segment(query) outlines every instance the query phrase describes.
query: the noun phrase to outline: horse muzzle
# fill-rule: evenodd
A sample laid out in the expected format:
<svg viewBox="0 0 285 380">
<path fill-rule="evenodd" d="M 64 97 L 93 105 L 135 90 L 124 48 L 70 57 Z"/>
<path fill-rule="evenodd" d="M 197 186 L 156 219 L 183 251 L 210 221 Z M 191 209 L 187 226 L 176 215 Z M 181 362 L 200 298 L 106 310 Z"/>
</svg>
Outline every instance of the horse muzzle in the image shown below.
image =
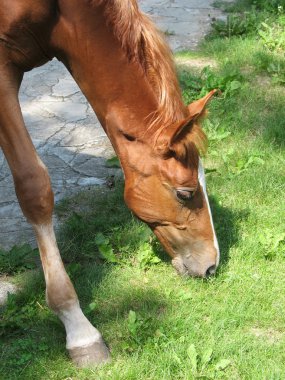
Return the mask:
<svg viewBox="0 0 285 380">
<path fill-rule="evenodd" d="M 172 260 L 172 265 L 180 275 L 185 276 L 200 277 L 205 278 L 215 274 L 217 266 L 215 258 L 211 259 L 203 260 L 196 259 L 190 254 L 185 256 L 179 255 L 175 256 Z"/>
</svg>

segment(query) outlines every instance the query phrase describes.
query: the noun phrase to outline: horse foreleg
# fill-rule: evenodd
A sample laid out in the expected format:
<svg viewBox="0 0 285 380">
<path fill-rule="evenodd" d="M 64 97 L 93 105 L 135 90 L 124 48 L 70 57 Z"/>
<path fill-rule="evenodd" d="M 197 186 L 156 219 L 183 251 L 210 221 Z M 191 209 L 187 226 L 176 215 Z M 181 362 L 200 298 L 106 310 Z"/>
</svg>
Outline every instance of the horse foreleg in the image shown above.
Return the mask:
<svg viewBox="0 0 285 380">
<path fill-rule="evenodd" d="M 33 223 L 37 238 L 46 281 L 46 296 L 48 305 L 59 317 L 65 326 L 66 332 L 66 346 L 72 359 L 77 365 L 82 366 L 103 362 L 107 360 L 109 356 L 108 351 L 99 332 L 95 329 L 84 315 L 81 309 L 73 286 L 64 268 L 57 245 L 51 220 L 46 223 Z"/>
<path fill-rule="evenodd" d="M 64 324 L 66 331 L 67 348 L 73 361 L 80 366 L 90 365 L 108 360 L 109 353 L 98 330 L 88 321 L 81 310 L 77 296 L 69 277 L 66 272 L 57 246 L 52 221 L 52 216 L 54 201 L 49 176 L 46 168 L 38 156 L 24 125 L 18 99 L 18 89 L 23 75 L 14 66 L 0 63 L 0 143 L 10 167 L 14 180 L 16 193 L 22 210 L 26 218 L 32 225 L 35 231 L 43 267 L 46 284 L 46 297 L 48 305 L 58 316 Z"/>
</svg>

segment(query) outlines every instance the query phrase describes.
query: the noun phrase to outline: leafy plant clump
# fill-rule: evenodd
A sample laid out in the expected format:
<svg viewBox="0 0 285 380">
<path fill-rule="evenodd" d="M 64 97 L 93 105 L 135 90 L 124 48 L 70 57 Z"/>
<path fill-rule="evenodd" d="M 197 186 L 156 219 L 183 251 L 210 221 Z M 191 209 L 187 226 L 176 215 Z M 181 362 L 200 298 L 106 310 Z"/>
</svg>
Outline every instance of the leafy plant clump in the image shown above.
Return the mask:
<svg viewBox="0 0 285 380">
<path fill-rule="evenodd" d="M 272 78 L 273 84 L 285 85 L 285 6 L 284 1 L 255 1 L 246 0 L 236 2 L 230 6 L 225 7 L 227 11 L 233 11 L 229 13 L 226 20 L 215 20 L 212 25 L 212 32 L 208 37 L 214 39 L 225 38 L 231 40 L 235 38 L 249 38 L 256 42 L 256 46 L 259 46 L 258 51 L 253 54 L 253 62 L 257 70 L 266 74 Z M 221 5 L 220 3 L 215 5 Z"/>
<path fill-rule="evenodd" d="M 32 248 L 30 245 L 26 244 L 21 246 L 15 246 L 9 251 L 0 250 L 0 274 L 10 275 L 21 272 L 28 269 L 32 269 L 36 267 L 36 258 L 39 257 L 38 250 Z"/>
<path fill-rule="evenodd" d="M 285 233 L 284 231 L 280 232 L 274 231 L 267 228 L 262 231 L 259 235 L 259 242 L 262 247 L 264 251 L 264 256 L 269 259 L 272 259 L 279 256 L 281 257 L 285 257 Z"/>
<path fill-rule="evenodd" d="M 156 255 L 163 249 L 158 248 L 157 242 L 151 231 L 147 226 L 136 219 L 127 208 L 124 202 L 123 195 L 123 184 L 119 179 L 112 190 L 103 189 L 98 187 L 92 192 L 83 192 L 78 196 L 67 199 L 59 205 L 60 215 L 64 215 L 65 219 L 65 224 L 60 233 L 59 239 L 62 256 L 70 271 L 75 272 L 79 264 L 83 264 L 94 260 L 99 264 L 103 262 L 110 264 L 125 265 L 129 264 L 138 266 L 145 270 L 161 261 Z"/>
<path fill-rule="evenodd" d="M 262 10 L 264 9 L 268 11 L 276 13 L 277 12 L 281 12 L 279 11 L 283 9 L 281 8 L 285 8 L 285 0 L 248 0 L 249 3 L 253 6 L 260 10 Z"/>
<path fill-rule="evenodd" d="M 183 97 L 186 104 L 187 104 L 206 95 L 209 92 L 214 89 L 219 90 L 219 96 L 223 98 L 231 97 L 238 93 L 242 86 L 243 81 L 243 77 L 239 71 L 234 68 L 229 67 L 222 73 L 218 73 L 209 66 L 204 67 L 199 75 L 191 73 L 189 70 L 182 70 L 180 76 L 180 80 L 181 86 L 183 90 Z"/>
<path fill-rule="evenodd" d="M 213 349 L 210 347 L 205 350 L 202 354 L 199 354 L 194 344 L 190 344 L 187 350 L 187 354 L 191 365 L 192 373 L 194 376 L 200 378 L 200 377 L 204 378 L 214 379 L 218 376 L 224 371 L 231 365 L 231 359 L 221 359 L 214 362 L 213 355 Z"/>
<path fill-rule="evenodd" d="M 245 12 L 240 14 L 234 13 L 228 15 L 226 21 L 222 20 L 217 20 L 212 23 L 213 30 L 211 36 L 212 37 L 218 36 L 222 37 L 243 36 L 248 35 L 256 33 L 259 27 L 260 23 L 264 20 L 265 16 L 260 14 L 254 10 L 250 12 Z"/>
</svg>

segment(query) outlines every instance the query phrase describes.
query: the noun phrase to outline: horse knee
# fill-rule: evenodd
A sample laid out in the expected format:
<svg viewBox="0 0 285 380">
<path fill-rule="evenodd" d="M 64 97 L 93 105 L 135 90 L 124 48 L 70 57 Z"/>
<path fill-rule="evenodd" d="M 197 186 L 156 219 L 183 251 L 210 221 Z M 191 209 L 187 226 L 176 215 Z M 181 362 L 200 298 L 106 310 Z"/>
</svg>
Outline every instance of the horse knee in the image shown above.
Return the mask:
<svg viewBox="0 0 285 380">
<path fill-rule="evenodd" d="M 54 203 L 54 199 L 49 176 L 46 168 L 40 161 L 35 165 L 31 165 L 26 169 L 21 171 L 21 173 L 14 175 L 15 189 L 23 213 L 29 222 L 33 224 L 42 224 L 49 221 L 51 219 Z"/>
</svg>

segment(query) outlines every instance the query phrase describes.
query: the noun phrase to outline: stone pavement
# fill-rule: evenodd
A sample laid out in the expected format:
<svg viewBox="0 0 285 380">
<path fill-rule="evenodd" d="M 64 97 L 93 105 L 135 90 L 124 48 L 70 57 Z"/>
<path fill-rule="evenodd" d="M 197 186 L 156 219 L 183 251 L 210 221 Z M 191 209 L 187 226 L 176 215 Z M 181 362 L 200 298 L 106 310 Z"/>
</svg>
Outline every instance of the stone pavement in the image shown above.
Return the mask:
<svg viewBox="0 0 285 380">
<path fill-rule="evenodd" d="M 103 184 L 108 176 L 113 172 L 105 167 L 105 159 L 114 154 L 111 146 L 105 134 L 91 108 L 70 75 L 61 63 L 54 60 L 47 64 L 26 74 L 21 87 L 20 100 L 26 125 L 29 132 L 40 156 L 48 168 L 51 178 L 56 201 L 89 186 Z M 139 4 L 144 11 L 152 16 L 157 25 L 168 37 L 172 50 L 193 49 L 210 28 L 211 18 L 222 17 L 221 12 L 211 6 L 212 0 L 139 0 Z M 16 244 L 28 243 L 35 244 L 33 234 L 30 227 L 25 220 L 17 203 L 12 180 L 6 161 L 0 151 L 0 247 L 9 248 Z"/>
</svg>

